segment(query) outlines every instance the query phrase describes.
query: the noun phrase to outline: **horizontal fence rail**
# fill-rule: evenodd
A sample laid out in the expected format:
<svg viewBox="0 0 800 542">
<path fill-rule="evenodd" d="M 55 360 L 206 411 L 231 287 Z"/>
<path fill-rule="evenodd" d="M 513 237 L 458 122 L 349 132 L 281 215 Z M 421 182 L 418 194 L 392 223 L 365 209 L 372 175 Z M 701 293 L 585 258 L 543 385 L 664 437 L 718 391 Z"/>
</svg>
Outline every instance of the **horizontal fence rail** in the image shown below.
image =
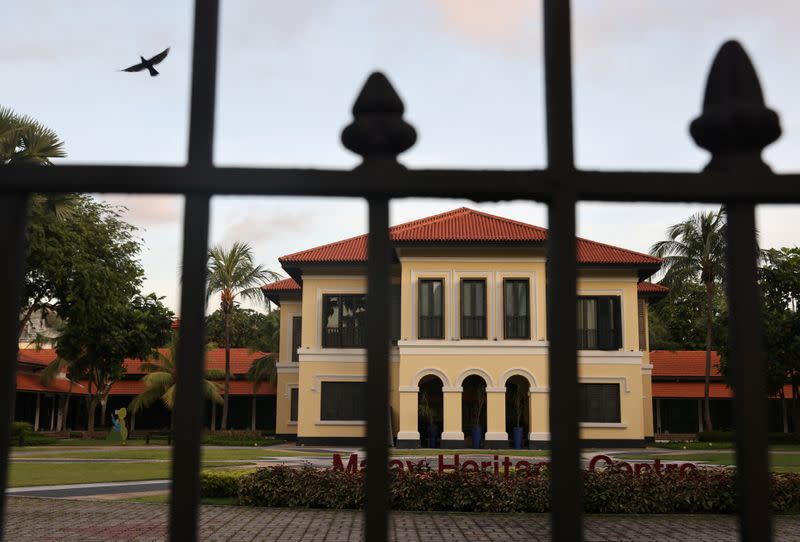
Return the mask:
<svg viewBox="0 0 800 542">
<path fill-rule="evenodd" d="M 187 166 L 68 165 L 53 167 L 13 166 L 0 169 L 0 226 L 9 251 L 0 275 L 6 280 L 0 302 L 2 351 L 16 359 L 16 328 L 24 252 L 24 203 L 31 192 L 171 193 L 187 195 L 184 225 L 184 272 L 181 299 L 182 336 L 179 349 L 170 539 L 196 541 L 199 505 L 201 370 L 182 361 L 202 357 L 209 197 L 215 195 L 328 196 L 366 198 L 369 204 L 368 332 L 361 342 L 367 345 L 368 400 L 371 407 L 367 426 L 366 537 L 370 542 L 388 539 L 388 358 L 390 334 L 388 203 L 390 198 L 417 197 L 464 198 L 479 201 L 526 199 L 549 204 L 547 317 L 550 340 L 550 419 L 552 458 L 552 527 L 555 540 L 577 541 L 582 539 L 582 509 L 579 453 L 576 300 L 575 206 L 580 200 L 724 203 L 731 209 L 729 235 L 731 334 L 731 365 L 734 377 L 739 483 L 739 514 L 742 540 L 769 540 L 770 535 L 763 357 L 757 287 L 753 276 L 756 262 L 753 205 L 759 203 L 800 203 L 800 174 L 774 174 L 762 163 L 759 152 L 781 134 L 776 115 L 765 107 L 754 68 L 739 44 L 725 43 L 713 64 L 706 91 L 703 114 L 690 125 L 697 144 L 711 151 L 712 160 L 704 172 L 588 171 L 575 169 L 573 151 L 570 13 L 569 0 L 544 0 L 545 80 L 548 166 L 544 169 L 405 169 L 395 158 L 415 143 L 416 133 L 403 119 L 404 106 L 385 77 L 377 73 L 369 77 L 353 108 L 353 122 L 342 132 L 343 145 L 362 157 L 364 163 L 352 170 L 304 168 L 242 168 L 213 166 L 214 108 L 219 7 L 218 0 L 196 0 L 195 15 L 190 140 Z M 5 368 L 7 397 L 0 401 L 0 482 L 6 484 L 15 363 Z M 747 115 L 735 114 L 744 101 Z"/>
<path fill-rule="evenodd" d="M 476 201 L 492 201 L 524 199 L 546 202 L 562 191 L 569 191 L 578 200 L 596 201 L 675 202 L 719 203 L 723 201 L 743 201 L 755 203 L 800 203 L 800 173 L 769 175 L 769 182 L 754 183 L 752 176 L 744 174 L 707 172 L 651 172 L 575 170 L 561 173 L 548 170 L 458 169 L 399 169 L 382 172 L 378 183 L 374 172 L 330 169 L 297 168 L 274 168 L 252 169 L 206 166 L 88 166 L 60 165 L 52 168 L 17 166 L 5 168 L 0 185 L 0 194 L 40 192 L 73 192 L 287 196 L 467 198 Z"/>
</svg>

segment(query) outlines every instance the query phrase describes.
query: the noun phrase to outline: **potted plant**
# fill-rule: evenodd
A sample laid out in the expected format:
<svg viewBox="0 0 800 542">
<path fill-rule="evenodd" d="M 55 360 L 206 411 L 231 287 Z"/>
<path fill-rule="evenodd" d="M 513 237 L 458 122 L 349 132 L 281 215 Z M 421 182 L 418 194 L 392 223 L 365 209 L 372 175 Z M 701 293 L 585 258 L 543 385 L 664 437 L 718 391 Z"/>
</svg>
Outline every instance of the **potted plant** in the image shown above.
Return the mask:
<svg viewBox="0 0 800 542">
<path fill-rule="evenodd" d="M 512 402 L 514 409 L 514 414 L 516 422 L 512 430 L 513 446 L 516 449 L 522 449 L 523 433 L 522 421 L 525 415 L 526 405 L 526 394 L 522 386 L 518 384 L 514 386 L 512 394 Z"/>
<path fill-rule="evenodd" d="M 434 420 L 434 410 L 431 406 L 428 399 L 427 393 L 423 392 L 420 397 L 419 412 L 419 417 L 423 419 L 426 424 L 428 432 L 427 441 L 428 448 L 436 448 L 439 435 L 439 431 Z"/>
<path fill-rule="evenodd" d="M 480 385 L 475 388 L 475 401 L 472 412 L 472 420 L 473 424 L 471 438 L 472 436 L 472 447 L 478 450 L 481 446 L 481 442 L 483 435 L 483 429 L 481 425 L 481 416 L 486 399 L 485 385 Z"/>
</svg>

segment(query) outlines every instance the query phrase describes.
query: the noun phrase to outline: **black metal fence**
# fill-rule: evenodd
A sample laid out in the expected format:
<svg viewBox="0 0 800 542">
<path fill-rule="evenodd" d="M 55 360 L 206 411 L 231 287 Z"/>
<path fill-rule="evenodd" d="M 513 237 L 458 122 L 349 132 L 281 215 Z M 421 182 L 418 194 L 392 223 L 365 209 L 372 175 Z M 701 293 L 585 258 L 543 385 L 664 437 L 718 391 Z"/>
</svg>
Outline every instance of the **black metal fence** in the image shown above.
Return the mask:
<svg viewBox="0 0 800 542">
<path fill-rule="evenodd" d="M 341 134 L 344 145 L 364 158 L 355 170 L 216 168 L 212 163 L 219 0 L 196 0 L 195 11 L 189 155 L 184 167 L 73 166 L 5 168 L 0 175 L 0 226 L 7 258 L 0 270 L 0 344 L 3 350 L 2 378 L 6 391 L 0 409 L 0 487 L 7 483 L 10 414 L 14 397 L 17 322 L 23 269 L 25 212 L 28 195 L 37 192 L 184 193 L 185 199 L 181 312 L 182 325 L 175 413 L 175 434 L 170 529 L 171 540 L 195 540 L 197 536 L 202 395 L 202 366 L 185 361 L 202 358 L 204 339 L 205 266 L 208 236 L 209 198 L 215 194 L 231 194 L 365 197 L 369 205 L 368 299 L 371 307 L 390 306 L 390 246 L 388 234 L 388 200 L 397 197 L 455 197 L 483 201 L 522 199 L 544 201 L 549 207 L 547 316 L 550 333 L 550 417 L 552 460 L 552 533 L 559 542 L 582 539 L 582 508 L 579 463 L 576 316 L 575 207 L 578 200 L 675 202 L 686 201 L 725 203 L 728 213 L 730 336 L 734 380 L 741 539 L 760 542 L 771 538 L 768 486 L 766 399 L 756 269 L 754 203 L 800 203 L 800 175 L 774 175 L 761 159 L 761 150 L 780 136 L 777 115 L 765 107 L 756 73 L 743 49 L 733 41 L 722 46 L 709 75 L 702 115 L 690 125 L 696 143 L 711 152 L 713 158 L 703 173 L 576 171 L 573 155 L 570 1 L 544 0 L 544 38 L 548 168 L 541 170 L 407 170 L 396 159 L 416 141 L 415 130 L 403 120 L 403 105 L 384 75 L 371 74 L 353 108 L 354 121 Z M 366 537 L 370 542 L 388 539 L 387 409 L 375 408 L 369 410 L 367 429 Z M 389 310 L 373 310 L 368 323 L 368 405 L 388 404 Z"/>
</svg>

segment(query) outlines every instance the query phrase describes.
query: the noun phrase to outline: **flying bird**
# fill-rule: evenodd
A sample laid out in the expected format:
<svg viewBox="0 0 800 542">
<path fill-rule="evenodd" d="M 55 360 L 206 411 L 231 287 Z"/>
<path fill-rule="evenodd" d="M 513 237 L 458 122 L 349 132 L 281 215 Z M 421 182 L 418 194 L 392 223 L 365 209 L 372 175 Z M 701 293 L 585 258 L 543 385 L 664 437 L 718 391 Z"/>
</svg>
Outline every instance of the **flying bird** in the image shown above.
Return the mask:
<svg viewBox="0 0 800 542">
<path fill-rule="evenodd" d="M 122 70 L 126 72 L 138 72 L 147 69 L 152 77 L 156 76 L 160 73 L 153 67 L 163 61 L 168 55 L 170 48 L 168 47 L 167 49 L 149 59 L 140 56 L 141 62 Z"/>
</svg>

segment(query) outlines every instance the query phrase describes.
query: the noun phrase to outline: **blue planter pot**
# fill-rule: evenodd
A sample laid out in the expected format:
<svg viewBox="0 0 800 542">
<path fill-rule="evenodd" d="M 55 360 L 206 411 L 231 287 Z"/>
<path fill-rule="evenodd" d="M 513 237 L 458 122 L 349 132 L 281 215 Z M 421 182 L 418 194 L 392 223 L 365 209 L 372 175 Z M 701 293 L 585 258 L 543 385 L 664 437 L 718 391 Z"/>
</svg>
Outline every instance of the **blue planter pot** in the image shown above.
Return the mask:
<svg viewBox="0 0 800 542">
<path fill-rule="evenodd" d="M 437 448 L 438 440 L 439 442 L 440 433 L 436 425 L 431 425 L 428 429 L 428 436 L 427 440 L 428 448 Z"/>
<path fill-rule="evenodd" d="M 512 435 L 513 435 L 513 447 L 516 449 L 521 449 L 523 441 L 523 427 L 514 427 Z"/>
<path fill-rule="evenodd" d="M 471 433 L 472 441 L 472 449 L 481 449 L 481 442 L 483 435 L 483 430 L 481 426 L 474 426 Z"/>
</svg>

